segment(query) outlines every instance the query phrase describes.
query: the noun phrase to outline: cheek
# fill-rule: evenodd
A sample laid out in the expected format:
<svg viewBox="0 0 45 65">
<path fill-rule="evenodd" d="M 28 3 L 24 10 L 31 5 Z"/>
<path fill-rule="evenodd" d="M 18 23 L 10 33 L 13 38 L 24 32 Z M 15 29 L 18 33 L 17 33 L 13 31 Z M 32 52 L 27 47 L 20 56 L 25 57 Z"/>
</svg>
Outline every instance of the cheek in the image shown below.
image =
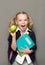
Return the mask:
<svg viewBox="0 0 45 65">
<path fill-rule="evenodd" d="M 16 24 L 19 25 L 20 24 L 17 20 Z"/>
<path fill-rule="evenodd" d="M 20 24 L 22 23 L 17 23 L 18 26 L 22 25 Z"/>
<path fill-rule="evenodd" d="M 28 22 L 25 22 L 26 25 L 28 25 Z"/>
</svg>

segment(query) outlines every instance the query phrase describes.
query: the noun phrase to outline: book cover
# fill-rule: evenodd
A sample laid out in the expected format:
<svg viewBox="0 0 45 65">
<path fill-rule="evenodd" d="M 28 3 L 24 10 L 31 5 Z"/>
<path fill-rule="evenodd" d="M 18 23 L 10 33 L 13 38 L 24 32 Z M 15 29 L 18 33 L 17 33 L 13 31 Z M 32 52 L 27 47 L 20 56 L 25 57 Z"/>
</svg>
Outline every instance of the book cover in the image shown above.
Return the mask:
<svg viewBox="0 0 45 65">
<path fill-rule="evenodd" d="M 28 48 L 32 48 L 35 44 L 31 38 L 26 32 L 25 34 L 24 34 L 18 38 L 16 42 L 16 47 L 17 45 L 18 50 L 20 50 L 24 49 L 28 47 Z"/>
</svg>

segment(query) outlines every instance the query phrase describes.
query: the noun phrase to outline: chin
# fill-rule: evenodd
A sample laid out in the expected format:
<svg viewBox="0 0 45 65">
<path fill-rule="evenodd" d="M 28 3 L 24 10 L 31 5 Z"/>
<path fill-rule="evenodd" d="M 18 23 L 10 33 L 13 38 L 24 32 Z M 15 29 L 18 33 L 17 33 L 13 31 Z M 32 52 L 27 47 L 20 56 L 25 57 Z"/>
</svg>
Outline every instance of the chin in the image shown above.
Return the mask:
<svg viewBox="0 0 45 65">
<path fill-rule="evenodd" d="M 22 27 L 20 28 L 23 32 L 27 29 L 25 27 Z"/>
<path fill-rule="evenodd" d="M 22 32 L 25 32 L 25 29 L 22 29 Z"/>
</svg>

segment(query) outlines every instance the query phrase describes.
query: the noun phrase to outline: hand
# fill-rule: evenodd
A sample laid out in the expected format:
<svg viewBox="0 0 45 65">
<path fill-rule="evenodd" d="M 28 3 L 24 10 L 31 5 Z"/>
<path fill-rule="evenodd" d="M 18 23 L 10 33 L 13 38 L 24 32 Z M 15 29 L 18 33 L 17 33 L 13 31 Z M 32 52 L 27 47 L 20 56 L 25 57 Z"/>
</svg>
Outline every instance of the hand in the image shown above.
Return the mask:
<svg viewBox="0 0 45 65">
<path fill-rule="evenodd" d="M 27 48 L 20 51 L 26 54 L 30 54 L 29 53 L 31 54 L 33 51 L 34 50 L 30 50 L 31 49 Z"/>
<path fill-rule="evenodd" d="M 31 51 L 27 48 L 20 51 L 24 53 L 26 54 L 30 52 Z"/>
<path fill-rule="evenodd" d="M 17 50 L 17 52 L 21 57 L 22 55 L 23 57 L 24 53 L 21 53 L 21 55 L 19 50 Z"/>
<path fill-rule="evenodd" d="M 9 30 L 8 30 L 12 37 L 16 36 L 16 32 L 13 32 L 13 33 Z"/>
</svg>

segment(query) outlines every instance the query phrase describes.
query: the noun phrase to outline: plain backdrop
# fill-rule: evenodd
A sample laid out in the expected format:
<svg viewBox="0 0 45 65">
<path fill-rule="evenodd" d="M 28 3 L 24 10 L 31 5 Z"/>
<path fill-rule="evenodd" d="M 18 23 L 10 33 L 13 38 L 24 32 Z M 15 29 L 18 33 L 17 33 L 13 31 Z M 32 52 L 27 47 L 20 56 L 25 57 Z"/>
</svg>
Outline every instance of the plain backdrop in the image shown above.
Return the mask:
<svg viewBox="0 0 45 65">
<path fill-rule="evenodd" d="M 38 48 L 36 53 L 37 65 L 45 65 L 45 0 L 0 0 L 0 65 L 10 65 L 8 61 L 7 54 L 8 45 L 8 41 L 7 40 L 8 36 L 9 32 L 8 34 L 8 29 L 9 21 L 14 17 L 16 13 L 20 11 L 24 11 L 28 13 L 33 19 L 34 24 L 34 28 L 33 28 L 35 32 L 37 41 L 37 48 Z"/>
</svg>

